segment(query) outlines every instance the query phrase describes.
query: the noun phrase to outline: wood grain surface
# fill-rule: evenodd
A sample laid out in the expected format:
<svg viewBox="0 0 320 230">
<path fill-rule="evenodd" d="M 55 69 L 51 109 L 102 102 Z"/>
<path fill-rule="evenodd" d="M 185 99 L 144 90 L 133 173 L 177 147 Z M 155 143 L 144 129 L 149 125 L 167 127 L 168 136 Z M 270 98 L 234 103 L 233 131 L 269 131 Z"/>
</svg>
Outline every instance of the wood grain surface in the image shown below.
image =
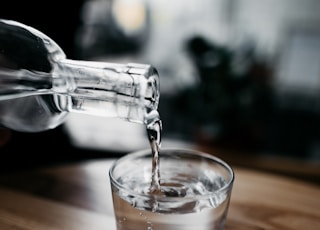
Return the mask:
<svg viewBox="0 0 320 230">
<path fill-rule="evenodd" d="M 115 223 L 113 217 L 112 203 L 108 175 L 108 170 L 113 160 L 95 160 L 12 173 L 0 174 L 0 229 L 36 230 L 41 229 L 77 230 L 92 229 L 98 230 L 102 229 L 115 230 Z M 319 229 L 320 223 L 320 187 L 316 184 L 307 183 L 302 181 L 281 176 L 235 167 L 234 171 L 236 176 L 232 194 L 226 226 L 226 230 L 234 230 L 281 229 L 286 230 Z"/>
</svg>

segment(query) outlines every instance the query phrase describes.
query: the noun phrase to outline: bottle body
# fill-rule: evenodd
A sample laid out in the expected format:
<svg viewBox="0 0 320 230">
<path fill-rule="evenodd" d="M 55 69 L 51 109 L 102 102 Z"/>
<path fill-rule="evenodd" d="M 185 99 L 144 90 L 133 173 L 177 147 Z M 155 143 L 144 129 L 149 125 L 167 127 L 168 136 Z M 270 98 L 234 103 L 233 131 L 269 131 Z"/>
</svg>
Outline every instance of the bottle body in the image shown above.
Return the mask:
<svg viewBox="0 0 320 230">
<path fill-rule="evenodd" d="M 11 129 L 27 132 L 37 132 L 54 128 L 64 122 L 69 112 L 77 112 L 108 117 L 116 117 L 133 122 L 144 123 L 148 113 L 157 109 L 159 98 L 159 81 L 157 72 L 151 65 L 137 64 L 124 64 L 74 60 L 67 59 L 65 54 L 55 42 L 45 35 L 35 29 L 14 21 L 0 20 L 0 49 L 4 52 L 0 52 L 0 121 L 1 125 Z"/>
</svg>

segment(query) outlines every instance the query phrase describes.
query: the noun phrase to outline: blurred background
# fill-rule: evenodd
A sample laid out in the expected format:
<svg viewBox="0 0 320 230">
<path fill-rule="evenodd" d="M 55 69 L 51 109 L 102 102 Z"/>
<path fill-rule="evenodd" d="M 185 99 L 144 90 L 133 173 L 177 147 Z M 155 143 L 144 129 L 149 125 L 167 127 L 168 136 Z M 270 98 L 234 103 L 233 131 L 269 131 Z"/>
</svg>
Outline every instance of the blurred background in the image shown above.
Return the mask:
<svg viewBox="0 0 320 230">
<path fill-rule="evenodd" d="M 44 4 L 33 1 L 17 2 L 9 0 L 7 5 L 0 8 L 0 17 L 19 21 L 43 32 L 57 42 L 70 59 L 96 60 L 121 63 L 135 62 L 153 64 L 159 71 L 161 92 L 159 110 L 163 124 L 163 138 L 162 147 L 178 146 L 199 148 L 219 156 L 234 165 L 256 168 L 302 177 L 319 182 L 320 176 L 320 1 L 316 0 L 170 0 L 78 0 L 67 5 L 60 0 Z M 68 120 L 58 128 L 40 133 L 23 133 L 13 132 L 10 140 L 5 146 L 0 147 L 3 169 L 19 168 L 87 159 L 119 156 L 131 151 L 149 147 L 144 126 L 115 119 L 101 118 L 71 113 Z"/>
</svg>

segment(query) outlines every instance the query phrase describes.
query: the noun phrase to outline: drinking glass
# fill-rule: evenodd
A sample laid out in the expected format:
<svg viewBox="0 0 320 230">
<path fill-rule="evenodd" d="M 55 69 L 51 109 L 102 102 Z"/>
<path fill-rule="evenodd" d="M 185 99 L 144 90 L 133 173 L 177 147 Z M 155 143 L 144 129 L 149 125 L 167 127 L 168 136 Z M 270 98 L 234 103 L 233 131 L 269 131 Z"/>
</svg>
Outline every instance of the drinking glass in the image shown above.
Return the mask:
<svg viewBox="0 0 320 230">
<path fill-rule="evenodd" d="M 234 179 L 234 171 L 226 162 L 210 154 L 190 149 L 166 149 L 161 149 L 159 153 L 159 161 L 154 160 L 151 150 L 143 150 L 127 154 L 114 162 L 110 169 L 109 174 L 112 193 L 113 205 L 116 221 L 117 230 L 139 230 L 143 229 L 150 230 L 190 230 L 223 229 L 226 221 Z M 159 183 L 159 187 L 154 186 L 154 180 Z"/>
</svg>

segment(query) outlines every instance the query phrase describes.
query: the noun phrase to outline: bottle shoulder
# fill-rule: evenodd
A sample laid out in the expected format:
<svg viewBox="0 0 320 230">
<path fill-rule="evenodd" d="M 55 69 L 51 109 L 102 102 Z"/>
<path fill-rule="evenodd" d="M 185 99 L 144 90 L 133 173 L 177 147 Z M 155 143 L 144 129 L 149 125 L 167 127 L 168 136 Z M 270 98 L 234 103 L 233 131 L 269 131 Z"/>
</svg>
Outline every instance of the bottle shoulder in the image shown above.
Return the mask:
<svg viewBox="0 0 320 230">
<path fill-rule="evenodd" d="M 12 20 L 0 19 L 0 47 L 2 51 L 1 54 L 1 60 L 6 60 L 6 63 L 10 63 L 13 68 L 26 69 L 31 71 L 35 71 L 50 72 L 52 69 L 55 62 L 62 59 L 67 58 L 64 52 L 56 42 L 49 37 L 43 33 L 34 28 Z M 1 61 L 0 67 L 3 67 L 3 63 Z"/>
</svg>

